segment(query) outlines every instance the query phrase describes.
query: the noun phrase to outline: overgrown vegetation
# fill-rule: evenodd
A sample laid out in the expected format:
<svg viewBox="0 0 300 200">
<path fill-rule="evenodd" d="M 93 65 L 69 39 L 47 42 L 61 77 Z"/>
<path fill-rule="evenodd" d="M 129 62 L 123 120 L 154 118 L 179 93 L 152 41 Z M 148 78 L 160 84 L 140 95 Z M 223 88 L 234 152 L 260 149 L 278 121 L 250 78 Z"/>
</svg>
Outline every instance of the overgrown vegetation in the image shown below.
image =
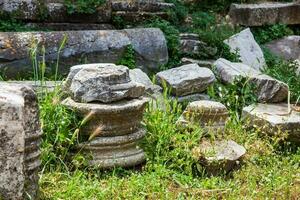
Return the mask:
<svg viewBox="0 0 300 200">
<path fill-rule="evenodd" d="M 143 121 L 144 128 L 147 129 L 147 136 L 140 144 L 147 154 L 147 163 L 134 169 L 117 168 L 106 171 L 86 166 L 86 159 L 79 154 L 74 154 L 77 145 L 82 138 L 79 131 L 83 121 L 76 113 L 59 104 L 63 94 L 59 86 L 52 92 L 44 90 L 39 93 L 40 113 L 43 131 L 42 154 L 42 169 L 40 173 L 41 199 L 216 199 L 298 199 L 300 195 L 300 149 L 289 144 L 282 143 L 284 133 L 279 132 L 272 137 L 263 135 L 258 128 L 254 129 L 247 128 L 247 121 L 241 118 L 242 107 L 256 103 L 255 88 L 246 78 L 239 78 L 233 84 L 224 85 L 219 80 L 212 86 L 207 91 L 211 98 L 224 104 L 229 110 L 231 119 L 226 125 L 225 131 L 220 134 L 206 133 L 199 127 L 188 130 L 182 130 L 177 127 L 176 122 L 183 111 L 183 105 L 166 97 L 169 90 L 165 90 L 163 102 L 163 108 L 159 109 L 155 102 L 150 103 L 146 110 Z M 166 66 L 161 66 L 161 69 L 175 67 L 180 64 L 181 57 L 179 32 L 199 33 L 199 39 L 207 44 L 208 48 L 215 49 L 216 53 L 196 55 L 195 59 L 215 59 L 222 57 L 232 61 L 239 61 L 239 57 L 230 51 L 223 41 L 232 35 L 240 31 L 243 27 L 232 27 L 224 16 L 232 2 L 253 2 L 249 0 L 215 0 L 193 1 L 190 5 L 178 0 L 165 0 L 176 5 L 174 9 L 168 11 L 169 19 L 154 18 L 148 20 L 146 24 L 135 24 L 140 27 L 156 27 L 161 29 L 165 34 L 168 46 L 170 61 Z M 208 176 L 200 164 L 198 158 L 193 149 L 198 146 L 202 137 L 208 140 L 223 139 L 233 140 L 247 148 L 247 153 L 242 162 L 239 170 L 213 177 Z M 296 72 L 297 65 L 275 57 L 265 50 L 267 65 L 265 72 L 271 76 L 288 84 L 291 92 L 291 100 L 296 102 L 300 95 L 300 77 Z M 260 44 L 297 32 L 297 28 L 279 24 L 275 25 L 252 29 L 256 39 Z M 45 48 L 36 44 L 31 47 L 31 58 L 33 62 L 33 79 L 42 83 L 46 80 L 47 69 L 44 56 Z M 102 0 L 64 0 L 69 14 L 81 13 L 92 14 L 106 1 Z M 135 53 L 133 48 L 130 44 L 125 50 L 122 57 L 117 63 L 128 67 L 132 69 L 136 67 Z M 16 20 L 0 20 L 0 31 L 27 31 L 26 25 Z M 60 46 L 56 64 L 52 79 L 58 80 L 59 54 L 66 41 L 66 37 Z M 114 17 L 114 24 L 119 28 L 125 28 L 128 24 L 120 17 Z"/>
<path fill-rule="evenodd" d="M 116 64 L 121 65 L 127 66 L 129 69 L 133 69 L 136 68 L 135 52 L 132 46 L 133 45 L 128 45 L 125 49 L 121 58 Z"/>
<path fill-rule="evenodd" d="M 96 12 L 97 12 L 97 8 L 102 5 L 107 1 L 105 0 L 64 0 L 64 3 L 67 9 L 67 12 L 70 14 L 78 13 L 85 14 L 92 14 Z"/>
</svg>

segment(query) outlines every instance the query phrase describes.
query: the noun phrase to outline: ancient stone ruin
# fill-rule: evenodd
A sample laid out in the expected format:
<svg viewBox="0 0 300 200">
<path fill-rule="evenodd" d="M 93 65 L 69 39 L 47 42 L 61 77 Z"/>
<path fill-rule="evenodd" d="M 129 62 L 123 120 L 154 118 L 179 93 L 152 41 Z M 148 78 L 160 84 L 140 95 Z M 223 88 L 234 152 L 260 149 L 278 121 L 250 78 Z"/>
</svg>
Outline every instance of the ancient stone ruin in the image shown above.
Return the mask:
<svg viewBox="0 0 300 200">
<path fill-rule="evenodd" d="M 208 97 L 202 94 L 211 84 L 213 84 L 216 79 L 213 73 L 210 69 L 202 67 L 196 64 L 189 64 L 185 65 L 160 72 L 156 74 L 156 78 L 158 83 L 163 87 L 165 85 L 170 91 L 170 93 L 173 98 L 177 98 L 180 102 L 187 101 L 191 101 L 207 99 Z"/>
<path fill-rule="evenodd" d="M 103 168 L 109 168 L 118 166 L 127 167 L 134 166 L 144 162 L 145 158 L 144 151 L 137 146 L 137 142 L 145 136 L 146 132 L 141 126 L 141 122 L 145 106 L 149 99 L 142 97 L 145 90 L 144 86 L 132 80 L 129 75 L 129 69 L 123 66 L 119 66 L 112 64 L 94 64 L 90 65 L 84 65 L 72 67 L 65 85 L 66 90 L 72 95 L 61 103 L 74 110 L 85 118 L 86 124 L 81 128 L 80 132 L 91 139 L 83 143 L 78 146 L 78 151 L 93 156 L 89 164 Z"/>
<path fill-rule="evenodd" d="M 292 106 L 282 103 L 284 104 L 261 104 L 248 106 L 243 109 L 243 116 L 248 122 L 248 126 L 252 127 L 256 127 L 260 129 L 262 133 L 268 134 L 272 136 L 276 133 L 280 133 L 283 137 L 286 133 L 286 139 L 294 143 L 300 144 L 300 112 Z"/>
<path fill-rule="evenodd" d="M 61 31 L 66 30 L 91 30 L 112 29 L 113 27 L 111 24 L 114 19 L 120 18 L 125 21 L 135 22 L 144 20 L 150 17 L 157 16 L 165 18 L 168 18 L 167 10 L 174 8 L 174 4 L 170 3 L 166 3 L 156 0 L 132 0 L 128 1 L 120 0 L 107 0 L 92 13 L 75 12 L 69 13 L 67 7 L 64 3 L 64 0 L 42 0 L 44 1 L 36 0 L 2 0 L 0 3 L 0 10 L 2 14 L 28 23 L 28 26 L 33 27 L 46 28 L 52 30 L 57 30 Z"/>
<path fill-rule="evenodd" d="M 40 153 L 39 147 L 41 136 L 41 128 L 40 128 L 37 98 L 34 92 L 29 87 L 11 84 L 1 83 L 0 86 L 0 127 L 1 131 L 0 138 L 0 199 L 10 199 L 14 200 L 29 199 L 36 199 L 38 195 L 38 182 L 39 178 L 38 174 L 40 163 L 39 157 Z"/>
<path fill-rule="evenodd" d="M 239 25 L 250 26 L 259 26 L 277 24 L 287 24 L 291 25 L 296 24 L 300 24 L 300 5 L 299 1 L 297 2 L 285 3 L 273 2 L 269 2 L 254 4 L 232 4 L 230 10 L 230 15 L 234 23 Z"/>
<path fill-rule="evenodd" d="M 236 168 L 239 167 L 243 157 L 246 153 L 246 149 L 242 146 L 231 140 L 217 140 L 213 142 L 204 140 L 200 145 L 193 150 L 195 155 L 199 160 L 201 164 L 205 167 L 206 171 L 209 175 L 218 175 L 222 173 L 227 173 Z"/>
<path fill-rule="evenodd" d="M 201 101 L 196 101 L 189 103 L 187 107 L 180 118 L 178 119 L 177 124 L 180 126 L 187 127 L 193 125 L 199 126 L 199 127 L 203 128 L 205 132 L 214 132 L 212 133 L 224 132 L 225 126 L 226 123 L 229 118 L 229 114 L 227 108 L 222 104 L 218 102 L 203 100 Z"/>
<path fill-rule="evenodd" d="M 60 44 L 66 38 L 66 42 L 60 53 L 60 72 L 65 73 L 69 71 L 69 67 L 78 63 L 78 61 L 83 59 L 90 63 L 96 63 L 100 61 L 104 63 L 115 63 L 119 61 L 123 55 L 126 48 L 131 45 L 135 53 L 137 65 L 145 71 L 155 71 L 159 66 L 168 63 L 168 51 L 165 37 L 161 30 L 153 28 L 145 29 L 108 30 L 82 31 L 50 32 L 26 32 L 14 33 L 0 32 L 0 58 L 0 70 L 9 78 L 13 78 L 21 74 L 25 74 L 32 69 L 32 63 L 28 57 L 30 47 L 34 48 L 37 44 L 41 47 L 43 44 L 46 50 L 45 54 L 40 53 L 36 58 L 40 59 L 44 57 L 49 66 L 56 63 Z"/>
</svg>

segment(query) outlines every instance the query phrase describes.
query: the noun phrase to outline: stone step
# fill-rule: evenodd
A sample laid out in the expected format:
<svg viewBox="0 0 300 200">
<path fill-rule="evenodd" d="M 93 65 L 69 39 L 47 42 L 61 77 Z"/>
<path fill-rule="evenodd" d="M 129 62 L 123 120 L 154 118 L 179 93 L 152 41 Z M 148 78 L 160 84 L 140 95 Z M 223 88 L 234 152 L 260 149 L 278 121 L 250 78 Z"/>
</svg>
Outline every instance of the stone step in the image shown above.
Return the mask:
<svg viewBox="0 0 300 200">
<path fill-rule="evenodd" d="M 300 24 L 300 4 L 295 2 L 296 3 L 285 3 L 267 2 L 269 3 L 251 4 L 232 4 L 230 10 L 229 14 L 233 20 L 234 24 L 248 26 L 259 26 L 276 24 L 280 23 L 281 24 L 287 24 L 289 25 Z"/>
</svg>

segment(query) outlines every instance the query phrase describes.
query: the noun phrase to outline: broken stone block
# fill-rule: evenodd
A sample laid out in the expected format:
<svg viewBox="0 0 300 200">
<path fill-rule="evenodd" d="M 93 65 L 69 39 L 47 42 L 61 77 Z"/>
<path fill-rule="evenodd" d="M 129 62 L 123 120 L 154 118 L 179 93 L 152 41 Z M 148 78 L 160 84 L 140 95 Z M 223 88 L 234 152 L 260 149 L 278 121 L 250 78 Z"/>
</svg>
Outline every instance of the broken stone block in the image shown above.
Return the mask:
<svg viewBox="0 0 300 200">
<path fill-rule="evenodd" d="M 210 98 L 207 94 L 199 93 L 195 93 L 197 94 L 192 94 L 184 96 L 176 97 L 172 96 L 171 99 L 176 100 L 178 101 L 176 102 L 182 103 L 186 103 L 202 100 L 210 100 Z"/>
<path fill-rule="evenodd" d="M 78 151 L 82 152 L 86 155 L 91 155 L 90 165 L 102 168 L 123 167 L 130 167 L 141 163 L 145 161 L 145 156 L 143 150 L 138 147 L 137 142 L 143 138 L 146 131 L 142 128 L 141 123 L 145 107 L 149 99 L 143 96 L 145 88 L 144 85 L 132 81 L 127 67 L 104 63 L 105 64 L 98 64 L 80 65 L 72 67 L 63 89 L 72 93 L 71 97 L 65 99 L 62 104 L 73 110 L 84 118 L 84 125 L 81 126 L 80 131 L 81 135 L 89 136 L 89 140 L 83 143 L 78 146 Z"/>
<path fill-rule="evenodd" d="M 189 103 L 187 107 L 179 119 L 178 118 L 177 124 L 181 127 L 187 127 L 190 125 L 194 125 L 202 127 L 206 132 L 219 132 L 224 130 L 225 126 L 226 123 L 229 118 L 229 116 L 227 108 L 222 104 L 218 102 L 206 100 L 200 100 L 202 101 L 197 101 Z"/>
<path fill-rule="evenodd" d="M 189 64 L 193 64 L 193 63 L 197 64 L 201 67 L 205 67 L 211 69 L 215 61 L 216 60 L 198 60 L 184 57 L 181 59 L 181 63 L 184 65 Z"/>
<path fill-rule="evenodd" d="M 241 77 L 249 78 L 251 83 L 253 83 L 256 87 L 256 93 L 259 102 L 265 102 L 276 103 L 281 102 L 287 99 L 288 95 L 288 86 L 284 83 L 273 78 L 269 76 L 242 63 L 234 63 L 220 57 L 214 64 L 216 68 L 216 72 L 220 78 L 224 83 L 233 83 L 236 78 Z"/>
<path fill-rule="evenodd" d="M 109 168 L 118 166 L 123 167 L 133 166 L 141 163 L 145 161 L 144 151 L 137 146 L 137 142 L 145 136 L 145 132 L 141 126 L 141 123 L 143 116 L 144 109 L 148 101 L 147 98 L 134 99 L 115 102 L 109 104 L 95 103 L 80 103 L 76 102 L 70 98 L 66 98 L 62 103 L 64 105 L 80 114 L 83 117 L 90 116 L 90 120 L 81 128 L 80 133 L 89 136 L 93 135 L 95 137 L 91 140 L 83 143 L 77 148 L 84 152 L 89 153 L 94 157 L 90 161 L 90 165 L 97 166 L 103 168 Z"/>
<path fill-rule="evenodd" d="M 288 133 L 287 139 L 292 142 L 300 143 L 300 110 L 293 109 L 292 105 L 290 111 L 287 104 L 256 104 L 258 105 L 253 105 L 243 108 L 243 118 L 249 121 L 248 126 L 255 127 L 259 128 L 261 132 L 271 135 L 271 136 L 279 132 L 283 134 Z"/>
<path fill-rule="evenodd" d="M 32 71 L 32 64 L 29 57 L 29 51 L 34 41 L 39 42 L 40 48 L 43 44 L 46 50 L 45 55 L 45 62 L 51 66 L 56 63 L 58 50 L 61 43 L 66 36 L 67 39 L 66 43 L 60 54 L 60 60 L 59 73 L 68 73 L 70 66 L 78 63 L 78 60 L 85 60 L 89 63 L 115 63 L 121 59 L 124 53 L 124 49 L 131 45 L 135 53 L 136 64 L 146 72 L 156 71 L 160 65 L 165 65 L 168 61 L 168 51 L 165 37 L 161 30 L 154 28 L 139 28 L 138 29 L 110 30 L 78 31 L 39 32 L 28 32 L 0 33 L 0 70 L 4 73 L 7 78 L 12 78 L 26 74 Z M 42 55 L 37 55 L 38 60 L 42 59 Z"/>
<path fill-rule="evenodd" d="M 278 24 L 288 24 L 286 25 L 300 24 L 300 3 L 290 3 L 268 2 L 253 4 L 232 4 L 230 10 L 229 14 L 234 24 L 246 26 L 258 26 Z"/>
<path fill-rule="evenodd" d="M 293 36 L 288 36 L 284 37 L 284 38 L 269 42 L 270 43 L 265 44 L 265 45 L 273 54 L 286 60 L 290 60 L 294 61 L 295 60 L 300 59 L 300 36 L 292 35 Z"/>
<path fill-rule="evenodd" d="M 160 91 L 163 89 L 160 86 L 153 84 L 148 75 L 141 70 L 139 69 L 131 69 L 133 70 L 129 70 L 129 75 L 132 81 L 134 81 L 141 84 L 145 86 L 146 93 L 150 95 L 153 94 L 158 91 Z"/>
<path fill-rule="evenodd" d="M 260 47 L 255 40 L 253 35 L 249 28 L 247 28 L 239 33 L 230 37 L 230 38 L 225 40 L 224 43 L 228 45 L 230 47 L 230 51 L 237 54 L 242 62 L 243 63 L 257 70 L 261 70 L 266 65 L 266 61 L 265 60 L 264 55 Z"/>
<path fill-rule="evenodd" d="M 198 56 L 207 57 L 211 57 L 217 54 L 217 49 L 209 46 L 209 45 L 204 42 L 199 40 L 199 34 L 183 33 L 181 34 L 180 35 L 180 53 L 184 55 L 195 57 L 200 57 Z"/>
<path fill-rule="evenodd" d="M 239 165 L 240 161 L 242 158 L 246 153 L 246 149 L 242 146 L 231 140 L 216 140 L 218 141 L 211 142 L 207 141 L 203 141 L 201 142 L 199 147 L 195 148 L 193 151 L 195 155 L 196 156 L 197 156 L 201 164 L 205 167 L 206 171 L 209 175 L 217 175 L 223 173 L 223 172 L 228 173 Z"/>
<path fill-rule="evenodd" d="M 0 199 L 38 199 L 38 182 L 39 178 L 38 173 L 40 162 L 39 158 L 40 154 L 39 146 L 41 139 L 41 130 L 39 120 L 39 109 L 36 95 L 30 87 L 13 84 L 1 83 L 0 86 L 0 142 Z"/>
<path fill-rule="evenodd" d="M 200 67 L 196 64 L 187 64 L 189 65 L 184 65 L 180 67 L 174 68 L 157 73 L 156 76 L 157 81 L 162 87 L 164 81 L 171 90 L 172 95 L 179 97 L 180 96 L 185 96 L 191 94 L 200 93 L 206 90 L 208 86 L 210 86 L 216 79 L 213 73 L 210 69 L 206 68 Z"/>
<path fill-rule="evenodd" d="M 137 83 L 131 80 L 129 76 L 129 69 L 124 66 L 118 66 L 111 64 L 102 64 L 100 65 L 93 65 L 85 66 L 76 73 L 73 77 L 71 82 L 70 89 L 73 99 L 78 102 L 86 102 L 86 103 L 99 101 L 97 102 L 108 103 L 124 99 L 128 99 L 137 98 L 144 94 L 145 88 L 142 84 Z"/>
</svg>

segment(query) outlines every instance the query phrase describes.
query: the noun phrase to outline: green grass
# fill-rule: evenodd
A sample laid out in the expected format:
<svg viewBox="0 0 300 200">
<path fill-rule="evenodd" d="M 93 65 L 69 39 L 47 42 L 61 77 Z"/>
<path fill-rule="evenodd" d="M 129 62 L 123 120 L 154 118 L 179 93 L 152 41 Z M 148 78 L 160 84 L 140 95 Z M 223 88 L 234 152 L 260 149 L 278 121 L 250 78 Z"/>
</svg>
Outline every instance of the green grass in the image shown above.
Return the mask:
<svg viewBox="0 0 300 200">
<path fill-rule="evenodd" d="M 183 132 L 178 130 L 175 123 L 182 112 L 182 107 L 175 102 L 167 101 L 165 110 L 154 109 L 152 105 L 145 111 L 144 122 L 148 132 L 146 138 L 141 144 L 147 155 L 147 161 L 145 165 L 135 169 L 124 169 L 118 168 L 108 171 L 83 167 L 74 167 L 70 170 L 52 167 L 51 169 L 47 169 L 41 173 L 40 186 L 42 199 L 163 199 L 242 199 L 297 199 L 300 194 L 300 150 L 288 144 L 280 145 L 278 141 L 281 137 L 271 138 L 261 134 L 258 130 L 245 128 L 245 122 L 230 121 L 227 125 L 226 130 L 223 134 L 213 136 L 217 138 L 231 139 L 244 146 L 248 150 L 240 169 L 229 174 L 224 174 L 214 177 L 209 177 L 199 163 L 193 152 L 193 148 L 197 146 L 202 137 L 209 137 L 199 128 L 191 132 Z M 42 116 L 45 123 L 57 123 L 57 128 L 62 123 L 51 119 L 52 112 L 59 113 L 57 107 L 54 111 L 47 109 L 42 109 Z M 59 128 L 45 133 L 55 136 Z M 47 108 L 48 101 L 42 101 L 41 106 Z M 56 149 L 51 149 L 55 153 Z"/>
</svg>

